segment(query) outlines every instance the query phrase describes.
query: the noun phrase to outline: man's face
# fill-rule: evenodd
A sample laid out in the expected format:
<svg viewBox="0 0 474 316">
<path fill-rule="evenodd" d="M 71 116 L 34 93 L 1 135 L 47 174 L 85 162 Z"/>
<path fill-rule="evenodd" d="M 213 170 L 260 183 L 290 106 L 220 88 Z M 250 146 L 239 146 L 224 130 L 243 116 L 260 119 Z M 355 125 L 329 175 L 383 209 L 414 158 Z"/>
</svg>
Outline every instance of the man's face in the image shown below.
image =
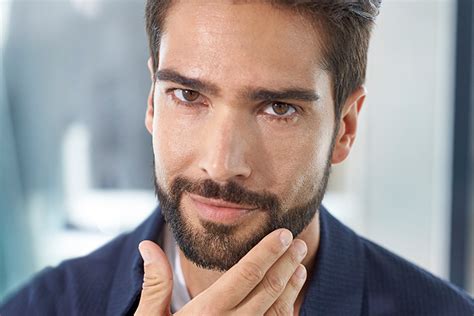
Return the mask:
<svg viewBox="0 0 474 316">
<path fill-rule="evenodd" d="M 267 233 L 279 227 L 286 227 L 298 235 L 313 218 L 324 194 L 330 167 L 335 127 L 333 96 L 329 74 L 321 69 L 321 37 L 304 18 L 290 11 L 278 9 L 264 3 L 233 4 L 224 0 L 208 3 L 193 1 L 180 1 L 168 11 L 160 47 L 158 73 L 146 119 L 147 127 L 153 137 L 156 186 L 163 212 L 184 254 L 198 265 L 211 269 L 225 270 L 234 264 Z"/>
</svg>

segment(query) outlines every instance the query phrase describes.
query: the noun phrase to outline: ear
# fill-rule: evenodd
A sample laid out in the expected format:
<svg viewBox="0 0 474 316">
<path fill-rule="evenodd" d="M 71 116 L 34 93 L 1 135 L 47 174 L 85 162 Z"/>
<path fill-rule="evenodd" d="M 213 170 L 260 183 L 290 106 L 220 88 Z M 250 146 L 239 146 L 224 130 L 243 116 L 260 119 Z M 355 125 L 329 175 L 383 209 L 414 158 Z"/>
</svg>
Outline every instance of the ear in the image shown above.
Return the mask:
<svg viewBox="0 0 474 316">
<path fill-rule="evenodd" d="M 336 138 L 331 162 L 333 164 L 337 164 L 345 160 L 348 156 L 355 139 L 357 131 L 358 116 L 364 102 L 367 92 L 364 86 L 360 86 L 348 97 L 342 109 L 339 129 Z"/>
<path fill-rule="evenodd" d="M 145 118 L 145 124 L 146 128 L 151 135 L 153 132 L 153 128 L 154 106 L 154 99 L 153 101 L 154 88 L 155 78 L 153 70 L 153 62 L 151 56 L 148 60 L 148 68 L 150 72 L 151 80 L 151 87 L 148 98 L 147 99 L 147 106 Z"/>
</svg>

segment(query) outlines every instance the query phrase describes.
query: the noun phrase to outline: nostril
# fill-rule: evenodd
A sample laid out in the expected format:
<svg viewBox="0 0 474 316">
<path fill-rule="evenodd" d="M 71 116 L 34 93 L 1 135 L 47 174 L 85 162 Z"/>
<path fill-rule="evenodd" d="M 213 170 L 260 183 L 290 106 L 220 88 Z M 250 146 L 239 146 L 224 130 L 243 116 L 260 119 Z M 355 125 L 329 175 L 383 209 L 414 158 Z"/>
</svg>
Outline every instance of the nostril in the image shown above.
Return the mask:
<svg viewBox="0 0 474 316">
<path fill-rule="evenodd" d="M 201 171 L 205 174 L 205 177 L 207 177 L 218 183 L 226 183 L 232 180 L 240 180 L 248 178 L 252 172 L 250 166 L 246 163 L 242 161 L 242 162 L 232 164 L 221 162 L 223 163 L 206 163 L 204 160 L 199 167 Z"/>
</svg>

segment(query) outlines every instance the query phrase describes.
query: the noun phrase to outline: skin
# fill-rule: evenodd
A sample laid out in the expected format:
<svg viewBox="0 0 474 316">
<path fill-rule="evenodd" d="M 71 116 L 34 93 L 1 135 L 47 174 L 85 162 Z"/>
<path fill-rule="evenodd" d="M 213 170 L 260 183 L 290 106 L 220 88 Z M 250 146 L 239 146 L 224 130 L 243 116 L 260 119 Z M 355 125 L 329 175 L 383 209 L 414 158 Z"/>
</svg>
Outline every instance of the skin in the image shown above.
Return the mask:
<svg viewBox="0 0 474 316">
<path fill-rule="evenodd" d="M 307 202 L 314 196 L 323 173 L 335 128 L 335 118 L 331 76 L 321 66 L 321 33 L 300 16 L 287 10 L 278 9 L 263 3 L 232 4 L 226 1 L 179 1 L 168 11 L 160 47 L 158 72 L 173 71 L 181 76 L 209 83 L 212 89 L 202 89 L 155 77 L 151 70 L 152 84 L 144 123 L 152 136 L 157 180 L 166 190 L 174 177 L 183 176 L 193 179 L 211 179 L 222 184 L 232 180 L 253 191 L 260 192 L 264 189 L 282 198 L 284 210 Z M 319 221 L 316 215 L 313 220 L 291 245 L 272 261 L 275 265 L 262 270 L 283 278 L 288 290 L 278 293 L 282 297 L 273 304 L 293 305 L 295 314 L 299 311 L 304 295 L 304 287 L 294 284 L 294 273 L 298 266 L 295 249 L 299 246 L 308 249 L 303 262 L 310 277 L 319 242 Z M 356 135 L 358 116 L 366 95 L 364 86 L 352 92 L 344 104 L 339 128 L 330 160 L 332 164 L 340 163 L 348 157 Z M 231 286 L 242 276 L 231 269 L 225 274 L 200 268 L 181 255 L 182 268 L 190 294 L 195 298 L 220 295 L 211 291 L 218 283 L 223 288 Z M 297 98 L 264 100 L 252 98 L 250 93 L 260 89 L 279 91 L 296 89 L 308 91 L 318 96 L 318 100 L 304 100 Z M 236 235 L 245 236 L 251 234 L 264 220 L 261 214 L 241 219 Z M 197 213 L 186 194 L 181 201 L 184 214 L 196 230 L 202 230 Z M 151 242 L 145 242 L 140 249 L 153 254 L 155 264 L 164 260 Z M 189 89 L 199 92 L 197 100 L 187 104 L 182 102 L 182 89 Z M 279 116 L 272 107 L 272 102 L 290 104 L 294 110 Z M 256 261 L 271 244 L 259 243 L 259 252 L 249 253 L 245 258 Z M 151 300 L 142 300 L 138 311 L 145 311 Z M 254 284 L 254 291 L 259 287 L 260 281 Z"/>
</svg>

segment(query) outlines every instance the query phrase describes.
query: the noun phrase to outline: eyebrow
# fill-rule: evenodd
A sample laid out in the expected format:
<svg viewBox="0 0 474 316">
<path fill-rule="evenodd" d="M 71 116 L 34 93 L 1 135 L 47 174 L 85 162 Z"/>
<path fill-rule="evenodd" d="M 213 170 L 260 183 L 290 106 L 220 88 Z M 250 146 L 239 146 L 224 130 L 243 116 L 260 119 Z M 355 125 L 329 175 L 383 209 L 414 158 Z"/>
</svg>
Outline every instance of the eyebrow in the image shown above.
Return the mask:
<svg viewBox="0 0 474 316">
<path fill-rule="evenodd" d="M 218 95 L 219 93 L 219 89 L 216 85 L 206 81 L 198 79 L 189 78 L 180 74 L 174 70 L 168 69 L 158 70 L 156 75 L 157 79 L 161 81 L 167 81 L 175 83 L 186 87 L 190 89 L 209 94 Z"/>
<path fill-rule="evenodd" d="M 291 88 L 279 90 L 274 90 L 270 89 L 249 87 L 243 92 L 242 96 L 250 100 L 257 101 L 267 101 L 290 100 L 314 102 L 320 99 L 320 96 L 314 91 L 309 89 L 295 88 Z M 203 80 L 190 78 L 180 74 L 176 71 L 171 69 L 164 69 L 157 71 L 156 78 L 161 81 L 169 81 L 181 85 L 190 89 L 209 94 L 219 95 L 220 90 L 217 85 Z"/>
<path fill-rule="evenodd" d="M 293 88 L 279 90 L 259 89 L 249 88 L 245 94 L 249 99 L 257 101 L 267 101 L 290 100 L 302 101 L 313 102 L 318 101 L 321 97 L 314 91 L 309 89 Z"/>
</svg>

